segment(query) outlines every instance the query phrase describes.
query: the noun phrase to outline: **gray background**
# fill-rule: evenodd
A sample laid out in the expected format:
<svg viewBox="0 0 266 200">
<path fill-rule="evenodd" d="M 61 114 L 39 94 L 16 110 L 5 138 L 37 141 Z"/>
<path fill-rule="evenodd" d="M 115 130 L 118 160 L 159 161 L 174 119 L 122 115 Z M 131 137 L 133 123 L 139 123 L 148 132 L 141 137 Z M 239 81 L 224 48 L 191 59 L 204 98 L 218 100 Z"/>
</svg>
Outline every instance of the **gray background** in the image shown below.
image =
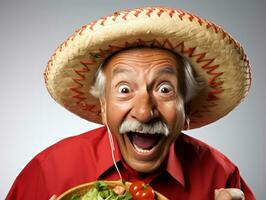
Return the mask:
<svg viewBox="0 0 266 200">
<path fill-rule="evenodd" d="M 265 51 L 266 41 L 265 37 L 266 29 L 265 25 L 266 15 L 264 11 L 266 7 L 266 1 L 252 0 L 217 1 L 212 0 L 190 1 L 133 1 L 86 1 L 78 0 L 74 1 L 46 0 L 26 1 L 0 0 L 0 49 L 1 53 L 0 80 L 1 93 L 0 116 L 1 129 L 0 152 L 1 163 L 0 168 L 0 199 L 4 199 L 15 178 L 32 157 L 45 148 L 65 137 L 83 132 L 97 126 L 73 115 L 54 102 L 46 90 L 42 75 L 45 66 L 50 56 L 58 45 L 76 29 L 102 16 L 108 15 L 117 10 L 152 5 L 160 5 L 184 9 L 208 19 L 222 26 L 242 43 L 251 61 L 253 78 L 251 91 L 247 99 L 231 113 L 216 123 L 187 133 L 201 139 L 215 147 L 228 156 L 233 162 L 239 166 L 242 175 L 259 199 L 266 199 L 264 193 L 266 182 L 265 170 L 266 166 L 264 145 L 266 137 L 264 131 L 266 127 L 265 114 L 265 102 L 266 96 L 264 78 L 266 74 L 265 59 Z"/>
</svg>

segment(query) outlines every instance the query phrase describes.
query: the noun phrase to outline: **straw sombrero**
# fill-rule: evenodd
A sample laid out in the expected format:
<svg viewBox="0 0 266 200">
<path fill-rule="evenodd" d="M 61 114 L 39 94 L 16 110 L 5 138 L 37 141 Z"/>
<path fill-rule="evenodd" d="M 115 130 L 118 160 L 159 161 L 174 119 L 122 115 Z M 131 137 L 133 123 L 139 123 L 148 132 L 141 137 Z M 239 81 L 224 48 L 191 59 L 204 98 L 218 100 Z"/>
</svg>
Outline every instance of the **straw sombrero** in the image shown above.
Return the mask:
<svg viewBox="0 0 266 200">
<path fill-rule="evenodd" d="M 52 97 L 65 108 L 83 118 L 96 123 L 101 123 L 100 106 L 99 101 L 88 92 L 93 82 L 95 72 L 101 63 L 109 56 L 115 52 L 131 47 L 144 46 L 168 49 L 188 59 L 198 76 L 201 76 L 206 83 L 206 87 L 190 102 L 190 128 L 195 128 L 203 126 L 213 122 L 224 116 L 240 103 L 247 94 L 250 86 L 251 79 L 249 62 L 243 49 L 238 42 L 234 39 L 220 27 L 207 20 L 181 10 L 170 9 L 161 7 L 149 7 L 117 12 L 110 16 L 104 17 L 80 28 L 56 49 L 55 53 L 51 56 L 44 74 L 47 88 Z"/>
</svg>

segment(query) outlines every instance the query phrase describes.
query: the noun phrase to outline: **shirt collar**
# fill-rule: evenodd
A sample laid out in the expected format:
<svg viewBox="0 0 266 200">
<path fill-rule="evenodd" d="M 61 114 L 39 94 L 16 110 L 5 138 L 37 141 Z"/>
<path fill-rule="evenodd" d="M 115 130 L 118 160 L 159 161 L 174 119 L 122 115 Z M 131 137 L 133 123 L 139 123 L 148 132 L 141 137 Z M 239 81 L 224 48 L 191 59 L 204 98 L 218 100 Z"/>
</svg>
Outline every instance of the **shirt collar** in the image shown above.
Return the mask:
<svg viewBox="0 0 266 200">
<path fill-rule="evenodd" d="M 97 176 L 99 177 L 110 168 L 114 166 L 112 158 L 111 149 L 108 136 L 107 129 L 105 126 L 102 130 L 102 138 L 99 142 L 97 146 L 98 161 L 97 172 Z M 185 187 L 185 182 L 184 175 L 181 163 L 181 157 L 179 157 L 183 155 L 178 154 L 176 150 L 176 149 L 180 150 L 177 147 L 177 141 L 170 146 L 169 154 L 167 162 L 166 169 L 170 175 L 174 178 L 184 187 Z M 114 154 L 116 163 L 122 160 L 122 157 L 115 137 L 113 135 L 114 146 L 115 150 Z"/>
<path fill-rule="evenodd" d="M 180 182 L 183 187 L 185 187 L 185 182 L 184 173 L 181 162 L 183 157 L 182 148 L 178 147 L 177 146 L 177 142 L 174 142 L 170 147 L 168 159 L 166 169 L 172 177 L 173 177 L 179 182 Z M 179 140 L 179 139 L 180 138 L 176 139 Z M 177 151 L 178 149 L 179 151 L 179 152 Z"/>
</svg>

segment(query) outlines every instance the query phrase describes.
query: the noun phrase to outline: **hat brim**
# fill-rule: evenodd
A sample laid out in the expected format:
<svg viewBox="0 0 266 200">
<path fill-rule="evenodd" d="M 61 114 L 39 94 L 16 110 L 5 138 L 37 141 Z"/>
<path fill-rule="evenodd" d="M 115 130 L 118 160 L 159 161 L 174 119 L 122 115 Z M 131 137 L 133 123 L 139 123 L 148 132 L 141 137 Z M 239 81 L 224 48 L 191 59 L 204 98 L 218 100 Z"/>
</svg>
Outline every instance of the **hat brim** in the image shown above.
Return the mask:
<svg viewBox="0 0 266 200">
<path fill-rule="evenodd" d="M 136 9 L 128 11 L 116 12 L 112 16 L 104 17 L 85 26 L 78 30 L 59 46 L 49 61 L 44 74 L 47 88 L 52 97 L 59 103 L 72 112 L 83 118 L 96 123 L 102 123 L 99 101 L 88 92 L 93 83 L 94 75 L 98 68 L 105 59 L 116 52 L 131 47 L 146 46 L 167 49 L 184 57 L 189 61 L 197 75 L 206 83 L 204 88 L 194 99 L 189 102 L 190 111 L 189 115 L 190 119 L 190 129 L 204 126 L 217 120 L 224 116 L 239 104 L 247 94 L 250 86 L 251 79 L 249 62 L 243 49 L 238 42 L 234 39 L 220 27 L 211 22 L 183 11 L 158 7 L 154 8 L 148 8 Z"/>
</svg>

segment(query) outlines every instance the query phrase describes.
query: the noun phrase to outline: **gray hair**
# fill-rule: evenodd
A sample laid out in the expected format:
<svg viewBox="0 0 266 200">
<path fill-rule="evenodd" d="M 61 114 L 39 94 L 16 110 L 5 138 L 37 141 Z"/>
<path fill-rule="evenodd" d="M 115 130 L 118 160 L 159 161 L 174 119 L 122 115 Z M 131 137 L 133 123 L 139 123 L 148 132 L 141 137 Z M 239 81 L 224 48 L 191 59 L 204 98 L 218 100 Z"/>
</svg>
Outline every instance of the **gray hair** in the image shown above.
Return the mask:
<svg viewBox="0 0 266 200">
<path fill-rule="evenodd" d="M 187 103 L 197 95 L 203 87 L 203 82 L 200 78 L 196 76 L 191 65 L 187 60 L 186 58 L 182 57 L 181 56 L 181 61 L 184 67 L 181 75 L 178 76 L 184 78 L 178 78 L 178 80 L 182 88 L 180 88 L 181 93 L 181 97 L 184 103 Z M 105 93 L 105 84 L 106 78 L 103 72 L 104 64 L 103 62 L 100 67 L 98 69 L 95 75 L 95 80 L 90 90 L 90 92 L 94 97 L 99 98 L 103 97 Z"/>
<path fill-rule="evenodd" d="M 170 131 L 166 123 L 161 120 L 152 121 L 149 123 L 142 123 L 135 119 L 127 119 L 123 121 L 119 129 L 119 133 L 136 132 L 145 134 L 149 133 L 150 134 L 161 134 L 167 136 L 169 135 Z"/>
</svg>

